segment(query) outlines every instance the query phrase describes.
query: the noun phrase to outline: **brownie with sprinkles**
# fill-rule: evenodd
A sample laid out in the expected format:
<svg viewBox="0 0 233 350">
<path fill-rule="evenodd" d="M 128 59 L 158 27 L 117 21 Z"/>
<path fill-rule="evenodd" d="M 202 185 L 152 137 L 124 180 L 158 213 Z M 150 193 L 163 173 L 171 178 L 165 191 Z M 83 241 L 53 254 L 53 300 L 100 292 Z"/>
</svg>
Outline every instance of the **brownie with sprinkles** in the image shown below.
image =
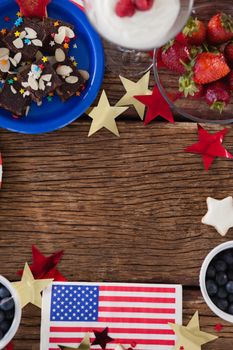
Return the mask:
<svg viewBox="0 0 233 350">
<path fill-rule="evenodd" d="M 34 18 L 32 19 L 24 17 L 19 17 L 16 21 L 13 29 L 5 36 L 4 40 L 9 50 L 15 53 L 22 53 L 24 60 L 33 60 L 38 51 L 43 47 L 43 42 L 45 38 L 45 32 L 43 22 L 38 19 Z"/>
<path fill-rule="evenodd" d="M 18 79 L 17 74 L 9 74 L 6 79 L 6 81 L 1 92 L 0 93 L 0 107 L 11 112 L 13 115 L 20 116 L 27 115 L 31 104 L 31 98 L 30 94 L 22 85 Z"/>
<path fill-rule="evenodd" d="M 62 84 L 62 82 L 50 63 L 47 57 L 43 56 L 42 58 L 34 63 L 28 68 L 22 71 L 18 76 L 21 83 L 23 87 L 29 91 L 32 97 L 35 102 L 40 103 L 44 97 L 48 95 L 52 92 Z"/>
<path fill-rule="evenodd" d="M 56 72 L 62 81 L 62 85 L 57 88 L 57 93 L 60 97 L 62 101 L 66 101 L 67 100 L 71 97 L 75 95 L 80 95 L 81 91 L 85 88 L 85 83 L 87 79 L 88 81 L 89 76 L 87 72 L 81 71 L 78 70 L 76 66 L 76 62 L 71 60 L 70 58 L 66 58 L 66 60 L 60 64 L 58 62 L 54 67 Z"/>
<path fill-rule="evenodd" d="M 55 55 L 56 61 L 58 62 L 62 62 L 65 60 L 69 50 L 71 40 L 75 38 L 74 28 L 71 24 L 58 20 L 50 18 L 44 18 L 44 29 L 46 33 L 46 38 L 44 42 L 44 51 L 51 55 Z"/>
</svg>

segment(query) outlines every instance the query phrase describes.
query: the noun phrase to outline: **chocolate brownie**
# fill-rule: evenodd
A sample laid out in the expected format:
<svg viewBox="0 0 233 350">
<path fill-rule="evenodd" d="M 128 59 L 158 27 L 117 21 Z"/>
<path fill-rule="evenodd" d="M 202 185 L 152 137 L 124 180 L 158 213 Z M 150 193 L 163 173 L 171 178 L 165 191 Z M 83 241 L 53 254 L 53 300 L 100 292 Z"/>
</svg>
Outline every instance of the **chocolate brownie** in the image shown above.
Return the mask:
<svg viewBox="0 0 233 350">
<path fill-rule="evenodd" d="M 10 50 L 15 53 L 22 53 L 24 60 L 33 60 L 38 51 L 43 47 L 43 42 L 45 38 L 45 34 L 43 22 L 38 19 L 32 19 L 20 17 L 16 22 L 17 23 L 14 27 L 12 31 L 11 31 L 5 36 L 4 40 L 7 46 Z"/>
<path fill-rule="evenodd" d="M 21 84 L 18 79 L 17 74 L 8 74 L 6 81 L 1 92 L 0 93 L 0 107 L 1 107 L 9 111 L 15 115 L 20 116 L 26 115 L 28 113 L 31 102 L 31 98 L 30 94 Z"/>
<path fill-rule="evenodd" d="M 62 100 L 62 101 L 66 101 L 67 100 L 71 97 L 75 95 L 79 95 L 81 91 L 85 88 L 85 80 L 76 67 L 71 59 L 67 58 L 65 61 L 60 64 L 58 62 L 54 67 L 56 72 L 62 81 L 63 83 L 62 85 L 58 87 L 56 91 Z"/>
<path fill-rule="evenodd" d="M 39 60 L 34 63 L 28 68 L 22 71 L 19 75 L 19 79 L 21 82 L 23 87 L 28 90 L 31 94 L 33 100 L 38 103 L 42 101 L 43 98 L 53 91 L 62 84 L 62 82 L 57 74 L 48 60 L 48 58 L 44 56 Z"/>
</svg>

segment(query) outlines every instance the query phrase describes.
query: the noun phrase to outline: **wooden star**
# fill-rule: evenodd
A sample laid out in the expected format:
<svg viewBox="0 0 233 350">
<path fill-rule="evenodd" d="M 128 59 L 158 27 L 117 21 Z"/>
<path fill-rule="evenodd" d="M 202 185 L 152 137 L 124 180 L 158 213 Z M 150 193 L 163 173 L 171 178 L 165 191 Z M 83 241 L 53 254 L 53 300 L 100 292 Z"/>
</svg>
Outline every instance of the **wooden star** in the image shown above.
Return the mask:
<svg viewBox="0 0 233 350">
<path fill-rule="evenodd" d="M 90 130 L 88 136 L 90 136 L 97 132 L 99 130 L 103 128 L 105 128 L 117 136 L 119 136 L 119 133 L 115 119 L 130 107 L 122 107 L 110 106 L 107 96 L 105 91 L 103 89 L 103 91 L 100 98 L 98 106 L 93 108 L 91 112 L 88 115 L 93 119 Z"/>
<path fill-rule="evenodd" d="M 89 333 L 86 333 L 86 334 L 83 339 L 79 346 L 76 348 L 72 348 L 64 346 L 59 345 L 59 348 L 62 350 L 90 350 L 90 348 L 91 346 Z"/>
<path fill-rule="evenodd" d="M 92 343 L 91 345 L 100 345 L 103 350 L 107 349 L 106 348 L 106 345 L 114 340 L 114 339 L 109 336 L 108 335 L 108 327 L 107 327 L 101 332 L 95 331 L 95 330 L 93 331 L 95 335 L 96 338 L 95 339 Z"/>
<path fill-rule="evenodd" d="M 177 340 L 175 346 L 173 350 L 179 350 L 183 348 L 189 350 L 201 350 L 201 346 L 205 344 L 218 338 L 219 337 L 200 331 L 199 320 L 198 312 L 196 312 L 186 327 L 175 324 L 173 324 L 169 323 L 170 327 L 172 328 L 175 333 L 177 337 Z"/>
<path fill-rule="evenodd" d="M 41 308 L 42 301 L 41 292 L 52 283 L 53 279 L 47 279 L 35 280 L 30 269 L 28 264 L 26 262 L 24 269 L 21 281 L 12 283 L 13 286 L 17 291 L 19 295 L 21 303 L 21 307 L 24 308 L 27 304 L 31 303 L 40 308 Z"/>
<path fill-rule="evenodd" d="M 138 82 L 134 82 L 130 80 L 120 76 L 121 81 L 126 91 L 126 94 L 117 102 L 116 106 L 126 106 L 133 105 L 135 109 L 142 120 L 143 120 L 146 106 L 142 103 L 136 99 L 135 100 L 134 96 L 141 95 L 151 95 L 152 91 L 149 90 L 149 86 L 150 72 L 147 72 Z"/>
</svg>

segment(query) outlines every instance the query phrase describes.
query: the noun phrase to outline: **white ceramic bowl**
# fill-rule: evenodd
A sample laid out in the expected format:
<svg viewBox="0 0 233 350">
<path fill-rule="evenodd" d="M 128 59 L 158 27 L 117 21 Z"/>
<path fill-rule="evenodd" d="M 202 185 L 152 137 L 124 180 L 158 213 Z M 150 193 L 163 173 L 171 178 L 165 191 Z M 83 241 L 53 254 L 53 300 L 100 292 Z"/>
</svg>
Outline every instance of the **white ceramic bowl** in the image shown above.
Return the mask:
<svg viewBox="0 0 233 350">
<path fill-rule="evenodd" d="M 202 265 L 200 273 L 200 286 L 203 297 L 205 301 L 211 310 L 218 316 L 224 320 L 233 323 L 233 315 L 231 315 L 219 309 L 212 301 L 209 296 L 207 292 L 206 285 L 206 275 L 207 269 L 210 263 L 216 255 L 217 255 L 221 252 L 228 249 L 233 249 L 233 241 L 229 241 L 218 246 L 211 251 L 210 252 L 205 259 Z"/>
<path fill-rule="evenodd" d="M 21 319 L 21 313 L 22 315 L 21 309 L 20 300 L 17 292 L 13 287 L 9 281 L 7 279 L 0 275 L 0 283 L 6 287 L 9 291 L 10 292 L 15 303 L 15 314 L 11 327 L 4 337 L 0 340 L 0 349 L 4 349 L 7 344 L 12 340 L 16 333 L 19 327 Z"/>
</svg>

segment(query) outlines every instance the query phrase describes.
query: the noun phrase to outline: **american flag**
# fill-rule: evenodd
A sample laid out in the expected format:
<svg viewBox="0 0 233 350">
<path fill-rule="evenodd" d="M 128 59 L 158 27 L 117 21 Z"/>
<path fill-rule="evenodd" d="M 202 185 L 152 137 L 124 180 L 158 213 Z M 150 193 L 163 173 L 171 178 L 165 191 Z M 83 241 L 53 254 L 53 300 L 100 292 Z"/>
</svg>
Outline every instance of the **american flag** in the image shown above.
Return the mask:
<svg viewBox="0 0 233 350">
<path fill-rule="evenodd" d="M 127 349 L 132 347 L 136 350 L 171 350 L 175 344 L 175 336 L 167 322 L 182 324 L 182 287 L 178 285 L 163 285 L 107 283 L 70 283 L 57 282 L 45 290 L 43 294 L 41 336 L 41 350 L 59 350 L 58 345 L 73 347 L 77 347 L 81 342 L 86 333 L 90 331 L 91 341 L 95 340 L 94 330 L 101 331 L 107 327 L 109 328 L 109 336 L 115 340 L 107 345 L 106 350 L 114 350 L 117 344 L 121 344 Z M 95 345 L 91 349 L 100 349 L 100 347 Z"/>
</svg>

